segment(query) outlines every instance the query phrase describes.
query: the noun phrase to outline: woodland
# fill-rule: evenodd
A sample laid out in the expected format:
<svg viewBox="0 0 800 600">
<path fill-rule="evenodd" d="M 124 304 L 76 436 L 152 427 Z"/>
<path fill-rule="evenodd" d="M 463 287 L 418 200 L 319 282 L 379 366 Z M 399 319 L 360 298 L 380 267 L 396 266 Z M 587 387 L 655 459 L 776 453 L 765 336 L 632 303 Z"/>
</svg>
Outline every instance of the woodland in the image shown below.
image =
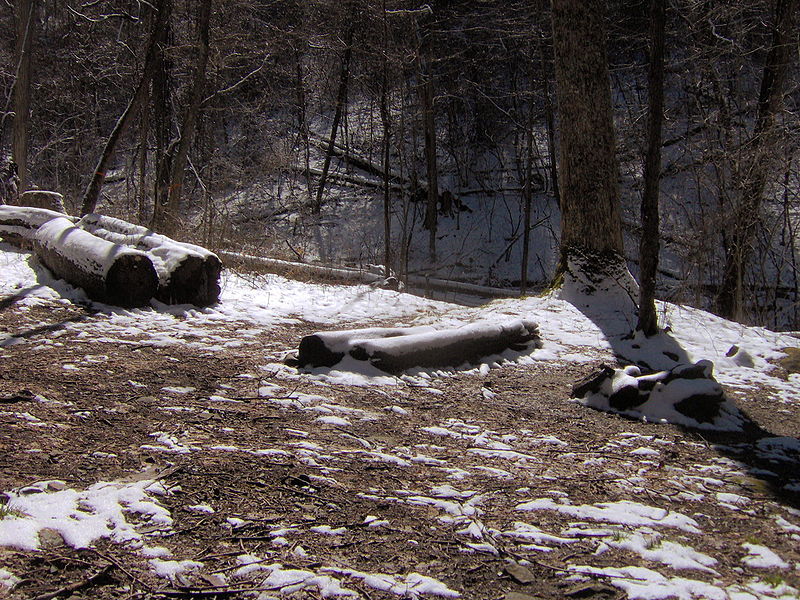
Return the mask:
<svg viewBox="0 0 800 600">
<path fill-rule="evenodd" d="M 591 110 L 603 104 L 584 84 L 581 66 L 559 82 L 554 64 L 554 20 L 549 2 L 356 0 L 152 0 L 88 0 L 84 1 L 18 0 L 0 10 L 0 150 L 18 165 L 20 189 L 50 189 L 64 194 L 68 213 L 103 212 L 206 247 L 302 260 L 382 265 L 400 276 L 441 274 L 441 239 L 474 213 L 502 232 L 501 256 L 513 265 L 494 277 L 491 260 L 456 278 L 525 292 L 547 286 L 563 261 L 559 160 L 571 129 L 592 128 L 585 118 L 564 119 L 566 88 Z M 798 198 L 797 143 L 797 1 L 775 0 L 738 3 L 674 0 L 670 2 L 608 2 L 600 24 L 583 34 L 565 21 L 577 51 L 599 47 L 588 36 L 595 30 L 606 47 L 591 70 L 610 83 L 613 128 L 610 132 L 611 156 L 600 149 L 585 156 L 609 159 L 591 165 L 581 159 L 590 186 L 617 188 L 622 229 L 620 249 L 634 275 L 651 274 L 658 297 L 714 310 L 721 315 L 778 329 L 798 329 L 797 224 Z M 336 218 L 375 230 L 358 254 L 323 252 L 312 240 Z M 661 243 L 648 253 L 661 259 L 654 264 L 639 253 L 640 241 Z M 372 222 L 364 222 L 352 197 L 374 208 Z M 476 243 L 463 232 L 460 247 Z"/>
</svg>

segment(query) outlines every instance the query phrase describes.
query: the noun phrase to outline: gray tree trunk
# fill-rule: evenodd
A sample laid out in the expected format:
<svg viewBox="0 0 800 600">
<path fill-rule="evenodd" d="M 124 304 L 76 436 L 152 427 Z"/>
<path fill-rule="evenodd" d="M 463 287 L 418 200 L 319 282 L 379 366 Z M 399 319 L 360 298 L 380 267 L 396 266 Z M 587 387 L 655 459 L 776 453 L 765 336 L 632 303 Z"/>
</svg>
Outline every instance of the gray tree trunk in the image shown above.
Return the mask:
<svg viewBox="0 0 800 600">
<path fill-rule="evenodd" d="M 562 269 L 566 267 L 568 257 L 574 253 L 622 257 L 623 246 L 618 189 L 618 165 L 616 160 L 611 97 L 603 18 L 605 4 L 575 0 L 552 0 L 552 11 L 557 99 L 560 118 L 560 187 L 562 216 L 561 229 L 561 251 Z"/>
</svg>

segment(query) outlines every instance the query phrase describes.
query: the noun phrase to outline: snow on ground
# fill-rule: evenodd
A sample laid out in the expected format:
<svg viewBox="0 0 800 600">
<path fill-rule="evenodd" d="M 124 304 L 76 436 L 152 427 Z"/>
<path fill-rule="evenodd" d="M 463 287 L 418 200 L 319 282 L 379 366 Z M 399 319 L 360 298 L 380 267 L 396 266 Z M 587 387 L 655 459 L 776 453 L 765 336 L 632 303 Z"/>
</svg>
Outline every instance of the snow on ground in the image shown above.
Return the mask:
<svg viewBox="0 0 800 600">
<path fill-rule="evenodd" d="M 695 443 L 627 433 L 608 439 L 602 453 L 587 455 L 556 436 L 506 423 L 499 427 L 457 416 L 418 428 L 424 443 L 380 442 L 360 437 L 360 425 L 412 418 L 417 408 L 388 396 L 383 411 L 347 406 L 325 395 L 335 383 L 379 387 L 386 396 L 394 392 L 386 384 L 437 395 L 436 380 L 452 376 L 452 370 L 423 371 L 393 378 L 354 361 L 305 374 L 281 364 L 276 348 L 265 352 L 262 370 L 273 377 L 259 381 L 257 397 L 282 411 L 309 416 L 308 429 L 284 427 L 272 447 L 227 443 L 179 431 L 152 431 L 144 449 L 157 454 L 185 456 L 243 454 L 267 461 L 292 461 L 316 469 L 308 484 L 341 486 L 338 479 L 352 462 L 410 473 L 420 469 L 434 483 L 423 490 L 399 480 L 395 489 L 365 488 L 357 498 L 429 514 L 432 527 L 454 527 L 463 553 L 500 557 L 511 543 L 522 567 L 563 547 L 590 541 L 606 566 L 568 562 L 562 576 L 579 583 L 601 578 L 633 599 L 704 598 L 731 600 L 799 597 L 800 592 L 778 578 L 762 579 L 761 571 L 793 572 L 800 566 L 755 539 L 729 551 L 738 553 L 742 578 L 735 582 L 719 578 L 718 558 L 696 548 L 715 523 L 701 512 L 702 501 L 748 519 L 756 504 L 786 539 L 800 541 L 800 514 L 748 496 L 737 482 L 752 476 L 743 465 L 731 459 L 659 470 L 659 462 L 671 445 Z M 735 324 L 698 310 L 661 303 L 658 312 L 670 331 L 648 347 L 640 338 L 623 339 L 633 326 L 629 315 L 572 304 L 555 295 L 496 301 L 479 308 L 466 308 L 366 286 L 347 287 L 301 283 L 276 276 L 247 277 L 226 272 L 220 304 L 203 310 L 185 306 L 124 310 L 92 303 L 93 317 L 63 323 L 74 341 L 186 347 L 205 353 L 256 344 L 258 332 L 304 321 L 325 330 L 377 322 L 454 327 L 481 320 L 531 319 L 539 324 L 544 347 L 493 358 L 471 371 L 482 378 L 506 359 L 523 365 L 537 362 L 582 363 L 621 354 L 659 368 L 663 362 L 711 360 L 720 383 L 744 390 L 766 385 L 777 402 L 800 404 L 798 381 L 780 379 L 770 361 L 782 356 L 781 348 L 799 345 L 795 337 Z M 170 491 L 144 474 L 136 481 L 103 481 L 79 488 L 54 479 L 7 491 L 7 510 L 0 522 L 0 544 L 28 551 L 40 548 L 42 530 L 53 530 L 71 547 L 83 548 L 102 538 L 137 549 L 155 574 L 170 581 L 205 567 L 203 563 L 149 542 L 154 527 L 162 534 L 171 532 L 173 517 L 163 504 Z M 289 548 L 295 557 L 304 558 L 312 536 L 345 537 L 354 526 L 300 524 L 272 529 L 263 555 L 238 555 L 238 568 L 224 575 L 224 582 L 257 575 L 265 599 L 302 590 L 325 597 L 362 597 L 364 587 L 400 597 L 458 597 L 460 592 L 411 568 L 390 574 L 335 566 L 296 568 L 273 560 L 274 548 Z M 88 302 L 81 292 L 51 278 L 29 255 L 0 245 L 0 297 L 14 296 L 17 310 Z M 564 471 L 587 478 L 599 473 L 608 477 L 609 501 L 586 503 L 557 488 Z M 800 459 L 800 443 L 793 437 L 774 437 L 761 439 L 757 452 L 776 462 Z M 0 337 L 0 347 L 21 344 L 58 346 L 60 336 L 58 330 L 49 336 Z M 159 410 L 176 413 L 195 409 L 176 404 L 195 390 L 187 386 L 164 386 L 162 390 L 176 405 L 163 404 Z M 361 527 L 377 533 L 392 527 L 391 521 L 367 514 Z M 187 505 L 188 511 L 216 517 L 218 508 L 206 502 Z M 0 587 L 12 588 L 23 574 L 0 569 Z M 216 406 L 240 402 L 221 389 L 207 401 Z M 316 381 L 319 395 L 293 390 L 293 381 Z M 219 515 L 231 530 L 248 525 L 241 515 Z M 482 477 L 503 483 L 497 490 L 472 487 Z M 553 485 L 549 495 L 530 495 L 532 483 Z M 669 508 L 671 499 L 699 507 L 695 513 Z M 319 429 L 338 432 L 336 445 L 319 440 Z M 659 472 L 660 493 L 648 489 L 650 472 Z M 37 425 L 22 413 L 8 413 L 6 417 Z M 649 567 L 630 566 L 630 555 L 646 561 Z M 496 393 L 485 387 L 483 397 L 491 401 Z M 87 354 L 86 365 L 101 360 Z M 539 515 L 547 515 L 546 526 L 540 526 Z"/>
</svg>

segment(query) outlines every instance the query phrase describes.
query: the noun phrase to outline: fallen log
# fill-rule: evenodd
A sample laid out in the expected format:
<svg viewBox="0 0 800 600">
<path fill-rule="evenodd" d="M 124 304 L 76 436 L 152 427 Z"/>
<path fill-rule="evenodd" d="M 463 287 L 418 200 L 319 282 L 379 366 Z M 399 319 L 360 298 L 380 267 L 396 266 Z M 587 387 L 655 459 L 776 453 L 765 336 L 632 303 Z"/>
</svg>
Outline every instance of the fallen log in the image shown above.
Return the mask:
<svg viewBox="0 0 800 600">
<path fill-rule="evenodd" d="M 34 236 L 41 225 L 55 218 L 68 218 L 64 214 L 48 209 L 4 205 L 0 205 L 0 236 L 5 241 L 19 247 L 32 248 Z"/>
<path fill-rule="evenodd" d="M 522 320 L 513 320 L 503 323 L 476 323 L 461 327 L 394 337 L 354 341 L 349 354 L 355 358 L 368 361 L 374 366 L 386 372 L 395 374 L 416 367 L 430 368 L 457 367 L 467 364 L 479 364 L 487 357 L 500 354 L 508 350 L 522 351 L 532 347 L 541 348 L 538 326 L 533 322 Z"/>
<path fill-rule="evenodd" d="M 302 367 L 332 367 L 337 364 L 352 350 L 355 343 L 370 339 L 403 336 L 432 332 L 433 327 L 422 327 L 400 328 L 371 328 L 326 332 L 319 332 L 303 337 L 300 342 L 296 359 L 292 361 L 294 365 Z"/>
<path fill-rule="evenodd" d="M 361 361 L 366 361 L 381 370 L 394 374 L 416 367 L 429 368 L 456 367 L 466 364 L 477 364 L 487 357 L 500 354 L 510 349 L 520 351 L 533 347 L 541 347 L 538 326 L 530 321 L 514 320 L 503 323 L 476 323 L 456 328 L 438 329 L 431 327 L 397 328 L 377 328 L 316 333 L 302 338 L 295 363 L 301 367 L 335 366 L 347 355 Z"/>
<path fill-rule="evenodd" d="M 155 294 L 158 286 L 158 277 L 151 261 L 144 252 L 101 239 L 77 227 L 68 218 L 60 217 L 48 221 L 40 226 L 34 238 L 35 252 L 41 263 L 53 272 L 55 276 L 83 289 L 90 298 L 122 307 L 145 306 Z"/>
<path fill-rule="evenodd" d="M 76 225 L 86 231 L 109 242 L 129 246 L 146 253 L 152 262 L 158 275 L 158 289 L 154 297 L 167 304 L 193 304 L 199 306 L 207 306 L 216 302 L 219 298 L 220 290 L 219 278 L 222 270 L 222 263 L 215 253 L 199 246 L 174 240 L 143 227 L 115 218 L 94 214 L 87 214 Z"/>
</svg>

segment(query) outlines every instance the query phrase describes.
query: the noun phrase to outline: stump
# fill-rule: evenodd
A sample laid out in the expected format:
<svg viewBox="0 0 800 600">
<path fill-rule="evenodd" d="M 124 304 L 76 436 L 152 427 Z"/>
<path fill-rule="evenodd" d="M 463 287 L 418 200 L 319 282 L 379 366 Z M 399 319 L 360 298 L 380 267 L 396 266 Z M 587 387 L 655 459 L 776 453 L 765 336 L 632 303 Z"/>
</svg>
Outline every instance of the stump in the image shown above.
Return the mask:
<svg viewBox="0 0 800 600">
<path fill-rule="evenodd" d="M 52 210 L 63 215 L 66 213 L 62 194 L 53 191 L 39 190 L 30 190 L 22 193 L 19 197 L 18 204 L 22 207 L 29 207 Z"/>
<path fill-rule="evenodd" d="M 61 217 L 50 220 L 39 227 L 34 239 L 35 251 L 41 263 L 51 270 L 54 275 L 77 287 L 83 288 L 87 295 L 92 299 L 123 307 L 135 307 L 147 305 L 158 288 L 158 277 L 152 263 L 145 253 L 101 239 L 77 227 L 68 219 Z"/>
<path fill-rule="evenodd" d="M 215 254 L 204 248 L 191 244 L 176 241 L 146 228 L 115 218 L 94 214 L 85 215 L 78 223 L 78 226 L 96 236 L 113 243 L 130 246 L 147 254 L 155 267 L 159 281 L 156 299 L 168 304 L 193 304 L 199 306 L 207 306 L 217 302 L 220 292 L 219 279 L 223 264 Z"/>
</svg>

